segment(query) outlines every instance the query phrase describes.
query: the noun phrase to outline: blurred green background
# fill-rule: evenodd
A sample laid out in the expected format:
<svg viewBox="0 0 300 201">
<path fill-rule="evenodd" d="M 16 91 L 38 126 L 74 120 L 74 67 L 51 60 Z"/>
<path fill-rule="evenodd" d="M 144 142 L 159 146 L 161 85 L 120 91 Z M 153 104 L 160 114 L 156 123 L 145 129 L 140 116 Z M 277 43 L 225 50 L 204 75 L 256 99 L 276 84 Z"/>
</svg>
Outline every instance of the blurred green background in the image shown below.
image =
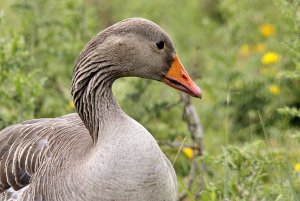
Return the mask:
<svg viewBox="0 0 300 201">
<path fill-rule="evenodd" d="M 71 77 L 73 64 L 80 51 L 90 38 L 109 25 L 128 17 L 143 17 L 154 21 L 169 33 L 176 46 L 177 52 L 186 68 L 203 91 L 203 100 L 195 99 L 191 100 L 198 112 L 203 130 L 203 155 L 195 158 L 196 152 L 187 145 L 193 144 L 187 126 L 182 118 L 183 105 L 178 92 L 157 82 L 130 78 L 118 80 L 114 86 L 114 93 L 119 103 L 124 110 L 148 129 L 160 143 L 163 150 L 175 165 L 179 183 L 179 193 L 186 191 L 187 195 L 183 200 L 300 200 L 300 114 L 299 110 L 300 106 L 300 0 L 238 0 L 198 0 L 180 1 L 142 0 L 138 1 L 78 0 L 45 1 L 41 0 L 1 0 L 0 5 L 0 129 L 12 124 L 28 119 L 46 117 L 55 117 L 74 112 L 70 90 Z M 188 188 L 186 184 L 192 160 L 204 167 L 202 171 L 196 171 L 193 184 Z M 179 147 L 167 146 L 171 143 L 181 143 L 185 142 L 174 162 Z M 196 196 L 200 188 L 200 197 Z"/>
</svg>

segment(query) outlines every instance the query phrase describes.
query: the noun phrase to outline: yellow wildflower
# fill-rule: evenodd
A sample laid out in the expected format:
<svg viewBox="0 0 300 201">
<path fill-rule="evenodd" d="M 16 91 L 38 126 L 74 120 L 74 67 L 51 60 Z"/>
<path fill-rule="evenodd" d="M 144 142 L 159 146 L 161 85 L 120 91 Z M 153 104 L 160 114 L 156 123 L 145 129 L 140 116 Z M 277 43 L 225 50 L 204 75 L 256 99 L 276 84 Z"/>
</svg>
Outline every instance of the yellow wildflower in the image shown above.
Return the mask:
<svg viewBox="0 0 300 201">
<path fill-rule="evenodd" d="M 279 86 L 277 85 L 270 85 L 269 88 L 268 87 L 270 93 L 276 95 L 280 94 L 281 90 Z"/>
<path fill-rule="evenodd" d="M 299 172 L 300 170 L 300 163 L 295 163 L 294 167 L 294 171 L 297 172 Z"/>
<path fill-rule="evenodd" d="M 280 55 L 278 53 L 271 51 L 270 51 L 266 53 L 261 57 L 261 63 L 267 65 L 269 64 L 273 64 L 279 62 L 280 59 Z"/>
<path fill-rule="evenodd" d="M 253 45 L 253 52 L 258 53 L 260 53 L 264 51 L 265 49 L 265 45 L 262 43 L 256 43 L 258 44 Z"/>
<path fill-rule="evenodd" d="M 189 159 L 193 159 L 194 157 L 194 152 L 192 148 L 188 147 L 184 147 L 182 150 L 185 156 Z"/>
<path fill-rule="evenodd" d="M 68 105 L 68 108 L 71 110 L 73 110 L 75 107 L 74 103 L 72 102 L 74 101 L 70 101 Z"/>
<path fill-rule="evenodd" d="M 273 25 L 269 24 L 262 24 L 259 28 L 260 33 L 265 37 L 268 37 L 274 34 L 275 32 L 275 27 Z"/>
<path fill-rule="evenodd" d="M 244 44 L 240 47 L 239 52 L 239 54 L 242 56 L 248 56 L 250 53 L 250 46 L 248 44 Z"/>
<path fill-rule="evenodd" d="M 258 43 L 256 44 L 244 44 L 240 47 L 239 52 L 240 55 L 243 56 L 247 56 L 252 53 L 260 53 L 264 51 L 265 49 L 265 45 L 262 43 Z"/>
</svg>

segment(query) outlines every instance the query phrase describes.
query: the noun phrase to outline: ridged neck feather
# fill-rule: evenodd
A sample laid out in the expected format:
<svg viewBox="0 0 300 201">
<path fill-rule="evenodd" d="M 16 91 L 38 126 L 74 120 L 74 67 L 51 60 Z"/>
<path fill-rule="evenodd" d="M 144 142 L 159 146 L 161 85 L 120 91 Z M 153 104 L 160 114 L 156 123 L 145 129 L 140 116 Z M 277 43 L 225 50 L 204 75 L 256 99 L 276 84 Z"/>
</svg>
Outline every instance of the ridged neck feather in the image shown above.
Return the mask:
<svg viewBox="0 0 300 201">
<path fill-rule="evenodd" d="M 72 86 L 72 94 L 76 110 L 85 125 L 89 131 L 95 145 L 98 139 L 98 134 L 106 119 L 108 115 L 114 111 L 119 111 L 120 109 L 112 94 L 112 85 L 114 81 L 118 78 L 120 73 L 117 65 L 115 65 L 113 61 L 103 57 L 104 58 L 99 57 L 99 53 L 95 53 L 91 48 L 88 53 L 81 55 L 75 64 L 73 75 Z"/>
</svg>

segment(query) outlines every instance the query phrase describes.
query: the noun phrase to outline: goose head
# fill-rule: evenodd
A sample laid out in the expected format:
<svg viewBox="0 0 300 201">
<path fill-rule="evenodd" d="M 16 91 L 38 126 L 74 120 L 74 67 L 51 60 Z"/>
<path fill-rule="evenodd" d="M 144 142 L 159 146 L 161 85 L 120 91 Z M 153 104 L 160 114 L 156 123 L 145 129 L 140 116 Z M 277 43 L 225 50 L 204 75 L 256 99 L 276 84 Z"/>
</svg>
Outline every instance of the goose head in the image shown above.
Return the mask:
<svg viewBox="0 0 300 201">
<path fill-rule="evenodd" d="M 81 75 L 80 71 L 89 72 L 85 69 L 82 69 L 84 63 L 91 63 L 102 60 L 107 66 L 114 66 L 111 70 L 106 71 L 107 74 L 111 74 L 113 80 L 122 77 L 138 77 L 150 79 L 162 82 L 174 88 L 187 93 L 195 97 L 202 98 L 202 93 L 200 89 L 192 80 L 185 69 L 176 53 L 173 43 L 167 33 L 161 29 L 158 25 L 151 21 L 140 18 L 130 18 L 117 23 L 109 27 L 101 32 L 88 43 L 81 53 L 75 65 L 73 80 L 73 85 L 77 75 Z M 94 65 L 96 69 L 90 70 L 93 72 L 103 69 L 105 65 Z M 92 77 L 87 75 L 84 77 Z"/>
</svg>

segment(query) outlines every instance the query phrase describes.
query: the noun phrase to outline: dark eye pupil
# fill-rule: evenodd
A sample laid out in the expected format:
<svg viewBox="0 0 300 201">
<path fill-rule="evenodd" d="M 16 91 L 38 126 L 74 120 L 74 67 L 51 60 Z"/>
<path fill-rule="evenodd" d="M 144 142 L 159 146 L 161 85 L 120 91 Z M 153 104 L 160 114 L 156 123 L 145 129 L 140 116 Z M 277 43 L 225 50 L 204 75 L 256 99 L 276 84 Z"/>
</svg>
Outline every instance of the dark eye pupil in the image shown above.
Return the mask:
<svg viewBox="0 0 300 201">
<path fill-rule="evenodd" d="M 164 42 L 162 41 L 160 41 L 156 43 L 157 48 L 159 49 L 163 49 L 164 47 Z"/>
</svg>

